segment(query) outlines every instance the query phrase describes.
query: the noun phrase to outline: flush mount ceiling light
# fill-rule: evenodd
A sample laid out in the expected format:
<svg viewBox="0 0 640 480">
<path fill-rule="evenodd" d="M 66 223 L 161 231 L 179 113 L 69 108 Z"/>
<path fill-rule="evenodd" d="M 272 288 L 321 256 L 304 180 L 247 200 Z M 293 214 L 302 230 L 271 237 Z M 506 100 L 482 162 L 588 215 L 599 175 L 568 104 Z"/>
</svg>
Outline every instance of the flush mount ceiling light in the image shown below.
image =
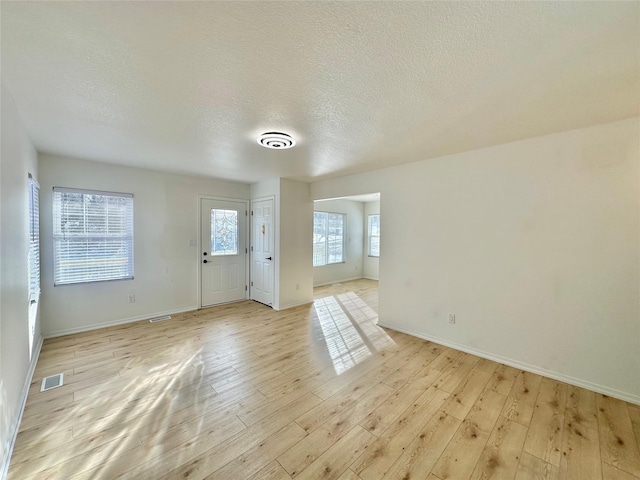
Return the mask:
<svg viewBox="0 0 640 480">
<path fill-rule="evenodd" d="M 285 133 L 279 132 L 267 132 L 262 134 L 258 137 L 257 142 L 261 145 L 267 148 L 276 149 L 285 149 L 292 148 L 296 143 L 294 139 L 289 135 Z"/>
</svg>

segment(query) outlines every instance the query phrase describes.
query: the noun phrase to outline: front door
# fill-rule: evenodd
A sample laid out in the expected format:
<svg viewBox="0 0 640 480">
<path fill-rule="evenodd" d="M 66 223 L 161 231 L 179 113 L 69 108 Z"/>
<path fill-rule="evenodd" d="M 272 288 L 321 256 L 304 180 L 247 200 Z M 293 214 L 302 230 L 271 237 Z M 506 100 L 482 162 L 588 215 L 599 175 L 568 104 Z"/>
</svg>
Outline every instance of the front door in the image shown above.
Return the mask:
<svg viewBox="0 0 640 480">
<path fill-rule="evenodd" d="M 246 298 L 246 203 L 239 201 L 201 199 L 201 230 L 202 234 L 201 243 L 201 307 L 242 300 Z"/>
<path fill-rule="evenodd" d="M 252 260 L 251 267 L 251 299 L 269 305 L 273 305 L 274 295 L 274 281 L 275 277 L 274 264 L 274 220 L 273 215 L 274 203 L 273 199 L 252 201 L 252 235 L 251 256 Z"/>
</svg>

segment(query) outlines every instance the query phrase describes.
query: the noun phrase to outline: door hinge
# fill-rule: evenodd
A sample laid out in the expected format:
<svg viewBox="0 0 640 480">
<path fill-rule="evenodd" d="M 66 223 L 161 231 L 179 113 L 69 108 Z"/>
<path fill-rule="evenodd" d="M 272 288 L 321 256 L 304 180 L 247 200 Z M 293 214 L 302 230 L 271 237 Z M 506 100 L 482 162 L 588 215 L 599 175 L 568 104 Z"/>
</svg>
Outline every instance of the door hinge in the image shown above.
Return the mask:
<svg viewBox="0 0 640 480">
<path fill-rule="evenodd" d="M 246 247 L 245 249 L 245 254 L 249 253 L 248 252 L 248 250 Z"/>
<path fill-rule="evenodd" d="M 248 289 L 248 287 L 246 284 L 245 286 L 245 291 L 249 290 Z"/>
<path fill-rule="evenodd" d="M 251 247 L 251 251 L 253 252 L 254 251 L 254 247 L 252 245 Z"/>
<path fill-rule="evenodd" d="M 252 217 L 254 214 L 253 209 L 251 212 Z"/>
<path fill-rule="evenodd" d="M 245 210 L 245 216 L 249 215 L 248 214 L 247 210 L 246 212 Z"/>
<path fill-rule="evenodd" d="M 252 280 L 250 284 L 252 287 L 254 284 L 254 283 Z"/>
</svg>

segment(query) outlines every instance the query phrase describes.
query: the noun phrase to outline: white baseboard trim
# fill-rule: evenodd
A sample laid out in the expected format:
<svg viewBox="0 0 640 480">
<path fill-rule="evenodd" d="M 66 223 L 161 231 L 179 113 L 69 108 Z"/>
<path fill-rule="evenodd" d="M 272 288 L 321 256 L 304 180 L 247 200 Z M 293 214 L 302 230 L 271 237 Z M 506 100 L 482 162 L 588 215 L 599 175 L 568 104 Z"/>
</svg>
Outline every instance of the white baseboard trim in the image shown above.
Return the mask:
<svg viewBox="0 0 640 480">
<path fill-rule="evenodd" d="M 368 276 L 364 276 L 361 278 L 372 280 L 379 281 L 379 278 L 378 277 Z"/>
<path fill-rule="evenodd" d="M 92 324 L 80 327 L 50 332 L 46 333 L 45 337 L 46 339 L 90 331 L 108 327 L 131 323 L 143 320 L 147 320 L 155 317 L 183 313 L 198 310 L 198 307 L 194 306 L 190 306 L 177 309 L 150 313 L 134 317 L 112 321 Z"/>
<path fill-rule="evenodd" d="M 365 277 L 359 276 L 354 276 L 356 277 L 352 277 L 343 279 L 337 279 L 330 281 L 318 284 L 313 284 L 314 288 L 317 287 L 335 284 L 336 283 L 346 282 L 350 281 L 357 280 L 364 278 Z"/>
<path fill-rule="evenodd" d="M 40 335 L 35 346 L 31 360 L 31 363 L 21 391 L 20 400 L 20 407 L 16 420 L 15 418 L 9 430 L 10 435 L 8 447 L 4 453 L 4 458 L 1 459 L 0 468 L 0 479 L 5 480 L 7 476 L 10 462 L 15 443 L 18 433 L 20 424 L 26 404 L 28 394 L 40 353 L 44 341 L 44 337 Z"/>
<path fill-rule="evenodd" d="M 278 306 L 278 308 L 274 307 L 273 308 L 274 310 L 279 311 L 305 305 L 311 305 L 313 302 L 313 300 L 309 301 L 306 301 L 297 303 L 287 304 L 282 306 Z"/>
<path fill-rule="evenodd" d="M 379 326 L 403 333 L 471 354 L 500 363 L 522 370 L 550 378 L 606 395 L 628 402 L 638 405 L 640 405 L 640 396 L 601 385 L 567 375 L 515 360 L 490 353 L 453 342 L 434 336 L 426 335 L 416 331 L 391 323 L 378 321 Z"/>
</svg>

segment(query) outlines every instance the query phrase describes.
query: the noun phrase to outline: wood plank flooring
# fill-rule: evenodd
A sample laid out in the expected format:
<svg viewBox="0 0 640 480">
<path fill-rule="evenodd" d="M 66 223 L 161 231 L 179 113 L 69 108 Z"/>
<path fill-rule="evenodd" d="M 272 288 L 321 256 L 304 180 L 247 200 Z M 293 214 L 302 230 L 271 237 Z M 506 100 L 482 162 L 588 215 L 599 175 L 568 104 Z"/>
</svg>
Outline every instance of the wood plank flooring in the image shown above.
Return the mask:
<svg viewBox="0 0 640 480">
<path fill-rule="evenodd" d="M 264 480 L 307 479 L 366 480 L 393 479 L 525 479 L 640 480 L 640 407 L 409 336 L 377 327 L 377 282 L 360 280 L 316 289 L 316 303 L 280 312 L 250 301 L 183 314 L 161 323 L 140 322 L 45 341 L 34 377 L 9 470 L 9 479 L 259 479 Z M 38 390 L 43 376 L 64 372 L 66 385 L 40 394 Z"/>
</svg>

